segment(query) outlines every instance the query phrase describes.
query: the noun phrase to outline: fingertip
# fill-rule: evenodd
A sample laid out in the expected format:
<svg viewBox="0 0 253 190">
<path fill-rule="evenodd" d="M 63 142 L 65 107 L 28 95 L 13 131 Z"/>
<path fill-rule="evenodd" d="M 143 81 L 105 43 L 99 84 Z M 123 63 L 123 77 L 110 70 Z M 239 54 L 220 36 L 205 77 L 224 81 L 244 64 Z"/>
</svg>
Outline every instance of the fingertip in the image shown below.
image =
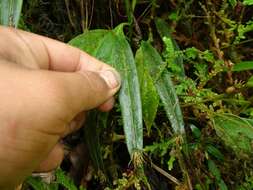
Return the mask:
<svg viewBox="0 0 253 190">
<path fill-rule="evenodd" d="M 113 89 L 119 87 L 121 83 L 121 79 L 120 75 L 114 68 L 107 64 L 95 58 L 84 52 L 80 54 L 80 57 L 79 66 L 77 70 L 78 71 L 84 72 L 87 71 L 99 72 L 100 76 L 104 79 L 109 87 Z"/>
<path fill-rule="evenodd" d="M 118 72 L 116 70 L 112 69 L 108 70 L 110 69 L 105 69 L 107 70 L 104 70 L 100 72 L 100 76 L 104 79 L 108 86 L 112 89 L 116 89 L 120 86 L 121 82 L 120 76 Z"/>
<path fill-rule="evenodd" d="M 115 100 L 113 97 L 111 98 L 98 107 L 99 110 L 103 112 L 107 112 L 111 110 L 113 108 L 115 101 Z"/>
</svg>

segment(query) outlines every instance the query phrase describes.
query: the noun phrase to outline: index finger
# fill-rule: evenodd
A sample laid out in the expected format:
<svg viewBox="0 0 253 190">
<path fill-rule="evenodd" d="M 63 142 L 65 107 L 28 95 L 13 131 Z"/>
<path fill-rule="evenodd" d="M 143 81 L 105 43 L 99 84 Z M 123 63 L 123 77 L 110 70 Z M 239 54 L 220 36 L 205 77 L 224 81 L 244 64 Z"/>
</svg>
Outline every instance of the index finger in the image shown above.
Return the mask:
<svg viewBox="0 0 253 190">
<path fill-rule="evenodd" d="M 80 70 L 87 70 L 96 71 L 111 67 L 84 52 L 76 48 L 58 41 L 45 37 L 24 31 L 11 28 L 4 27 L 0 27 L 0 53 L 2 53 L 6 59 L 12 59 L 8 61 L 21 62 L 21 64 L 28 66 L 27 64 L 32 62 L 37 65 L 40 69 L 45 69 L 59 71 L 68 72 L 72 72 Z"/>
</svg>

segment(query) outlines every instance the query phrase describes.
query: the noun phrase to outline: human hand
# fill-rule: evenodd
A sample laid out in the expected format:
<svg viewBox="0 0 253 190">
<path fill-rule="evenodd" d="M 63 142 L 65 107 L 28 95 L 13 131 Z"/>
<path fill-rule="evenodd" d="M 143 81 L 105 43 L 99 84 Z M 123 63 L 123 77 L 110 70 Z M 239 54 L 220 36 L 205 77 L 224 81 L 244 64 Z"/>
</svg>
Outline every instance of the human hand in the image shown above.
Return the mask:
<svg viewBox="0 0 253 190">
<path fill-rule="evenodd" d="M 26 32 L 4 27 L 0 27 L 0 121 L 1 125 L 0 130 L 0 190 L 11 190 L 35 170 L 42 171 L 50 171 L 59 165 L 63 158 L 63 149 L 59 142 L 61 138 L 79 128 L 84 119 L 82 116 L 88 110 L 97 108 L 103 111 L 107 111 L 111 109 L 114 102 L 113 95 L 118 91 L 120 84 L 120 77 L 114 69 L 83 52 L 60 42 L 37 35 Z"/>
</svg>

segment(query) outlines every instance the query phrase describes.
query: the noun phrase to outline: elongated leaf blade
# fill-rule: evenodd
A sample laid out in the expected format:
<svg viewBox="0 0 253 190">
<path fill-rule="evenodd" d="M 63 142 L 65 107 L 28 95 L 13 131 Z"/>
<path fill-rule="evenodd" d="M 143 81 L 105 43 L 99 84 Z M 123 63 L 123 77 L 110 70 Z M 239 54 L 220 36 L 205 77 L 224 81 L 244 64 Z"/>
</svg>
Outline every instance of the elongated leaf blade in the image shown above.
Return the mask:
<svg viewBox="0 0 253 190">
<path fill-rule="evenodd" d="M 171 123 L 171 125 L 173 129 L 176 134 L 185 134 L 183 118 L 180 106 L 179 105 L 179 101 L 175 91 L 174 85 L 171 80 L 170 75 L 166 70 L 158 80 L 157 79 L 156 86 L 157 90 L 162 102 L 166 112 L 167 116 L 169 119 Z"/>
<path fill-rule="evenodd" d="M 252 144 L 253 140 L 253 127 L 251 123 L 246 119 L 230 114 L 217 114 L 213 119 L 214 127 L 218 136 L 226 143 L 226 145 L 232 148 L 239 157 L 243 154 L 252 154 L 253 150 Z"/>
<path fill-rule="evenodd" d="M 140 94 L 139 84 L 137 74 L 137 72 L 132 52 L 129 45 L 124 36 L 117 31 L 120 28 L 116 28 L 114 31 L 108 33 L 104 38 L 102 42 L 98 48 L 95 56 L 99 59 L 111 65 L 117 69 L 120 73 L 122 78 L 122 84 L 121 89 L 119 95 L 120 104 L 122 115 L 127 145 L 131 157 L 136 150 L 142 150 L 143 146 L 143 139 L 142 114 Z"/>
<path fill-rule="evenodd" d="M 232 69 L 234 71 L 240 71 L 253 70 L 253 61 L 243 61 L 239 63 L 234 65 Z"/>
<path fill-rule="evenodd" d="M 119 93 L 119 98 L 124 128 L 128 150 L 132 158 L 136 151 L 141 151 L 143 148 L 143 135 L 142 112 L 139 83 L 138 78 L 136 67 L 132 51 L 123 33 L 123 25 L 120 25 L 112 31 L 97 31 L 96 29 L 97 34 L 91 34 L 95 31 L 90 31 L 70 41 L 72 42 L 69 43 L 85 51 L 87 51 L 92 55 L 116 68 L 119 72 L 121 76 L 122 80 L 122 84 L 121 89 Z M 84 44 L 79 41 L 81 40 L 86 41 Z"/>
<path fill-rule="evenodd" d="M 221 176 L 220 170 L 219 170 L 217 166 L 214 162 L 215 161 L 209 160 L 208 161 L 208 168 L 210 172 L 215 178 L 220 190 L 228 190 L 227 186 L 223 180 Z"/>
<path fill-rule="evenodd" d="M 17 27 L 18 26 L 18 22 L 20 17 L 21 10 L 22 8 L 23 0 L 2 0 L 0 6 L 1 4 L 1 24 L 7 26 Z"/>
<path fill-rule="evenodd" d="M 220 180 L 221 179 L 221 175 L 220 171 L 217 167 L 215 163 L 211 160 L 208 160 L 208 166 L 209 170 L 214 177 L 218 180 Z"/>
<path fill-rule="evenodd" d="M 145 123 L 147 130 L 148 134 L 150 134 L 151 130 L 151 126 L 153 125 L 154 119 L 155 119 L 159 103 L 159 97 L 156 88 L 152 79 L 148 71 L 144 66 L 143 61 L 144 63 L 144 58 L 142 52 L 143 51 L 137 51 L 136 54 L 135 58 L 137 67 L 138 75 L 141 91 L 142 108 L 143 114 L 143 119 Z"/>
<path fill-rule="evenodd" d="M 101 129 L 103 128 L 102 126 L 107 119 L 107 114 L 105 113 L 99 113 L 98 111 L 94 110 L 90 112 L 89 112 L 87 116 L 87 125 L 84 130 L 85 137 L 85 141 L 87 145 L 90 155 L 93 165 L 96 171 L 98 172 L 100 171 L 105 172 L 104 166 L 101 149 L 100 139 Z"/>
<path fill-rule="evenodd" d="M 207 145 L 206 147 L 206 151 L 213 156 L 222 161 L 224 160 L 224 156 L 219 149 L 218 149 L 213 145 Z"/>
<path fill-rule="evenodd" d="M 169 119 L 174 132 L 177 134 L 185 134 L 183 118 L 178 98 L 176 94 L 174 86 L 171 80 L 169 72 L 165 69 L 166 65 L 162 60 L 162 59 L 157 51 L 147 42 L 142 42 L 141 46 L 141 50 L 143 54 L 144 62 L 143 62 L 154 82 L 155 86 L 160 98 L 166 112 L 167 116 Z"/>
</svg>

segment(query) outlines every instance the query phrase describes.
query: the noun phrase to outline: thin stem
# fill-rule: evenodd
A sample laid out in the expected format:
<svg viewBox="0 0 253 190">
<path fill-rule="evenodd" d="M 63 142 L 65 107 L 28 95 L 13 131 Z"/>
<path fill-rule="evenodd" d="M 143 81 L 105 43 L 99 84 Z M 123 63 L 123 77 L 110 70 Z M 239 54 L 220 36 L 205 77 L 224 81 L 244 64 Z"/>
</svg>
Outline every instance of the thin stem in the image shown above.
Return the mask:
<svg viewBox="0 0 253 190">
<path fill-rule="evenodd" d="M 75 29 L 75 25 L 72 19 L 69 7 L 69 0 L 65 0 L 65 3 L 67 11 L 68 18 L 72 27 Z"/>
<path fill-rule="evenodd" d="M 176 178 L 164 170 L 153 163 L 151 163 L 151 167 L 152 167 L 158 172 L 173 182 L 177 185 L 180 186 L 181 184 L 181 182 Z"/>
</svg>

